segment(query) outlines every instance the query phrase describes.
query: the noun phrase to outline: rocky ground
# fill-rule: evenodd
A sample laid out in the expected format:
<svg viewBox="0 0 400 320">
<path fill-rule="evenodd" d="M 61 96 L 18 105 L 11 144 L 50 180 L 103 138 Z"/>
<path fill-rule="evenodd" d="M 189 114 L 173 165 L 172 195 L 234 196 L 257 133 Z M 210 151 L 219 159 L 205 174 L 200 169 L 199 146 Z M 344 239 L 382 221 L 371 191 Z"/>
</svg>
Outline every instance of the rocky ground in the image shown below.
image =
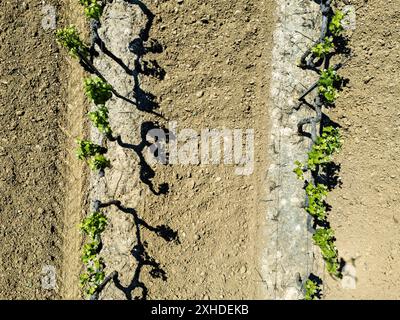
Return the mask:
<svg viewBox="0 0 400 320">
<path fill-rule="evenodd" d="M 61 244 L 64 185 L 63 172 L 63 159 L 66 151 L 63 146 L 64 136 L 62 129 L 65 118 L 65 107 L 60 90 L 62 79 L 59 72 L 61 62 L 58 48 L 51 29 L 47 30 L 42 28 L 42 1 L 35 0 L 27 2 L 0 1 L 0 34 L 0 123 L 2 134 L 0 141 L 0 299 L 28 299 L 59 298 L 58 292 L 43 290 L 41 284 L 42 268 L 48 265 L 59 269 L 61 262 Z M 50 1 L 55 7 L 59 6 L 59 1 Z"/>
</svg>

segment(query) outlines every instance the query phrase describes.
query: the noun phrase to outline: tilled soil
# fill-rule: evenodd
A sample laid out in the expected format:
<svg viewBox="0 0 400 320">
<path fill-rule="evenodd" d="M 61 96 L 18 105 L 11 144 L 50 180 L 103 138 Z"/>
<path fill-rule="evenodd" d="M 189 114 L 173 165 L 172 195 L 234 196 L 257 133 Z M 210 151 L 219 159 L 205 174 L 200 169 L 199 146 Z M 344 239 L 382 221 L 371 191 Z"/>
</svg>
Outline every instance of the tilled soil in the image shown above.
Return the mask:
<svg viewBox="0 0 400 320">
<path fill-rule="evenodd" d="M 343 284 L 326 277 L 326 299 L 400 299 L 400 292 L 398 286 L 400 279 L 400 238 L 399 229 L 400 213 L 399 209 L 400 201 L 400 172 L 399 167 L 400 151 L 399 110 L 400 98 L 398 69 L 400 65 L 400 57 L 398 50 L 400 39 L 400 1 L 359 1 L 351 1 L 357 9 L 356 29 L 350 35 L 350 43 L 354 56 L 340 73 L 350 80 L 349 86 L 345 88 L 337 102 L 337 107 L 331 112 L 333 119 L 343 126 L 344 148 L 335 161 L 341 165 L 340 175 L 342 186 L 334 190 L 327 201 L 333 206 L 329 218 L 336 233 L 339 255 L 355 268 L 346 273 L 351 278 L 356 278 L 355 288 L 351 281 Z"/>
<path fill-rule="evenodd" d="M 64 186 L 63 175 L 63 160 L 65 153 L 63 146 L 64 136 L 61 129 L 64 119 L 65 106 L 60 91 L 61 80 L 59 71 L 60 67 L 59 51 L 52 30 L 43 30 L 42 25 L 42 1 L 34 0 L 28 2 L 0 1 L 0 123 L 2 134 L 0 141 L 0 299 L 30 299 L 59 298 L 58 290 L 44 290 L 41 285 L 42 267 L 53 266 L 58 271 L 61 261 L 61 241 Z M 58 1 L 48 2 L 57 7 Z"/>
<path fill-rule="evenodd" d="M 261 243 L 258 238 L 258 226 L 264 214 L 263 182 L 265 178 L 268 125 L 269 62 L 271 52 L 274 5 L 273 1 L 261 1 L 257 2 L 216 0 L 211 2 L 190 0 L 178 1 L 143 1 L 156 16 L 149 36 L 160 41 L 165 50 L 161 53 L 147 55 L 145 59 L 154 60 L 167 72 L 163 81 L 148 77 L 142 77 L 142 88 L 155 96 L 166 119 L 177 122 L 178 132 L 183 129 L 195 129 L 200 135 L 201 129 L 255 129 L 255 172 L 249 176 L 235 176 L 235 167 L 222 164 L 216 165 L 185 165 L 157 166 L 155 184 L 168 183 L 171 191 L 165 196 L 147 196 L 139 212 L 150 225 L 167 224 L 179 233 L 180 244 L 167 244 L 160 238 L 149 232 L 144 235 L 150 255 L 156 258 L 168 276 L 165 284 L 142 271 L 144 281 L 149 290 L 149 299 L 231 299 L 254 298 L 262 281 L 258 268 L 258 247 Z M 168 127 L 169 122 L 160 121 Z"/>
</svg>

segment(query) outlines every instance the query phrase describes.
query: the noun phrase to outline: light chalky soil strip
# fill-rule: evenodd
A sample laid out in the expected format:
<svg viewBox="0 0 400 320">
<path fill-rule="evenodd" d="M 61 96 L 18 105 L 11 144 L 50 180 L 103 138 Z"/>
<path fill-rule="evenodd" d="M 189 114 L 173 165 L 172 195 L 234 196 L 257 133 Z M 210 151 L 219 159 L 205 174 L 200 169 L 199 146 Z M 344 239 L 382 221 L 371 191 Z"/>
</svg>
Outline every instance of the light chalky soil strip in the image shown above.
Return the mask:
<svg viewBox="0 0 400 320">
<path fill-rule="evenodd" d="M 107 6 L 101 19 L 102 25 L 98 32 L 105 46 L 115 57 L 113 58 L 99 50 L 100 56 L 95 59 L 95 65 L 102 74 L 119 94 L 135 102 L 134 94 L 135 78 L 126 71 L 135 69 L 135 61 L 136 57 L 128 48 L 130 42 L 139 37 L 141 31 L 146 27 L 147 17 L 138 5 L 134 5 L 122 0 L 117 0 Z M 141 183 L 138 177 L 140 168 L 138 157 L 132 149 L 120 147 L 116 142 L 107 142 L 108 151 L 107 155 L 112 164 L 112 168 L 107 170 L 104 177 L 100 177 L 96 174 L 92 174 L 89 199 L 105 202 L 115 199 L 119 200 L 124 207 L 135 209 L 140 215 L 141 200 L 146 193 L 147 186 Z M 100 254 L 104 259 L 106 266 L 106 274 L 117 271 L 122 286 L 128 287 L 133 279 L 137 265 L 134 257 L 131 252 L 137 243 L 134 220 L 131 215 L 122 212 L 113 206 L 102 210 L 107 214 L 109 224 L 102 236 L 103 248 Z M 114 96 L 107 104 L 110 114 L 110 123 L 115 135 L 120 135 L 123 142 L 129 144 L 139 144 L 141 124 L 144 120 L 135 105 Z M 101 299 L 125 299 L 126 295 L 111 282 L 101 294 Z M 96 129 L 92 129 L 92 137 L 94 141 L 101 142 L 103 138 Z M 119 63 L 115 60 L 121 59 Z"/>
<path fill-rule="evenodd" d="M 297 99 L 306 88 L 316 80 L 297 66 L 300 57 L 317 33 L 319 24 L 319 7 L 311 1 L 280 1 L 277 10 L 278 23 L 274 34 L 273 65 L 271 85 L 271 96 L 272 106 L 270 110 L 271 122 L 271 132 L 269 156 L 270 164 L 268 175 L 268 208 L 265 220 L 264 236 L 266 240 L 266 247 L 262 260 L 262 274 L 266 283 L 264 290 L 265 297 L 271 299 L 300 299 L 303 295 L 301 291 L 302 284 L 308 277 L 311 272 L 318 273 L 319 267 L 314 260 L 313 254 L 314 250 L 310 232 L 311 222 L 304 209 L 305 193 L 303 187 L 303 181 L 299 181 L 293 172 L 295 160 L 303 161 L 309 148 L 309 141 L 297 135 L 297 124 L 303 117 L 308 116 L 305 111 L 296 111 L 292 108 L 298 103 Z"/>
</svg>

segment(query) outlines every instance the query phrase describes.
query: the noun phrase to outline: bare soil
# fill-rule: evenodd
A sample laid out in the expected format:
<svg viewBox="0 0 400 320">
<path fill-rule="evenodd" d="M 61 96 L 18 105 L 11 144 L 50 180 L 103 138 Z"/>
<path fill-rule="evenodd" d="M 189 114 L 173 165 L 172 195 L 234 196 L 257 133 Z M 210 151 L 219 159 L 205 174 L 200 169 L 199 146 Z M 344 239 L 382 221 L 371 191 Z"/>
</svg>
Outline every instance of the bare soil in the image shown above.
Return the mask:
<svg viewBox="0 0 400 320">
<path fill-rule="evenodd" d="M 58 271 L 61 266 L 63 211 L 65 189 L 64 170 L 64 160 L 66 154 L 64 143 L 65 136 L 61 128 L 64 124 L 66 107 L 60 89 L 62 79 L 59 72 L 61 61 L 58 48 L 52 30 L 45 31 L 41 26 L 42 16 L 42 1 L 34 0 L 28 2 L 0 1 L 0 90 L 0 125 L 2 129 L 0 146 L 0 299 L 43 299 L 60 297 L 58 290 L 43 291 L 41 284 L 42 268 L 47 265 L 54 266 Z M 53 5 L 59 8 L 59 2 L 51 1 Z"/>
<path fill-rule="evenodd" d="M 164 286 L 147 276 L 145 281 L 148 286 L 150 299 L 236 299 L 255 298 L 257 294 L 257 284 L 261 281 L 257 268 L 258 224 L 264 213 L 262 198 L 266 166 L 266 149 L 268 130 L 268 83 L 270 75 L 269 63 L 271 51 L 274 5 L 273 1 L 260 1 L 256 2 L 219 0 L 210 2 L 186 0 L 179 4 L 175 1 L 144 1 L 156 16 L 150 36 L 161 41 L 165 49 L 163 53 L 154 55 L 159 65 L 165 69 L 167 75 L 163 81 L 146 78 L 142 80 L 143 88 L 156 96 L 162 112 L 169 121 L 177 121 L 179 130 L 189 128 L 199 131 L 206 128 L 255 129 L 255 172 L 249 177 L 235 175 L 234 166 L 218 165 L 178 166 L 160 167 L 157 171 L 157 183 L 169 182 L 171 192 L 165 197 L 147 197 L 143 206 L 145 220 L 155 225 L 159 221 L 167 222 L 174 230 L 178 230 L 181 244 L 168 246 L 152 234 L 148 233 L 149 252 L 161 262 L 169 277 Z"/>
<path fill-rule="evenodd" d="M 62 90 L 62 94 L 67 105 L 65 125 L 64 131 L 66 135 L 65 140 L 65 150 L 66 172 L 65 179 L 66 187 L 64 199 L 63 232 L 63 264 L 59 272 L 60 280 L 60 293 L 63 299 L 80 299 L 81 295 L 81 291 L 79 285 L 79 277 L 82 268 L 81 255 L 81 251 L 83 243 L 83 237 L 82 233 L 78 227 L 86 213 L 87 205 L 87 169 L 86 164 L 76 158 L 76 139 L 86 138 L 88 129 L 88 120 L 86 114 L 89 108 L 89 104 L 83 93 L 83 80 L 85 73 L 81 66 L 63 50 L 62 56 L 60 58 L 63 63 L 62 72 L 64 79 Z M 87 24 L 87 20 L 82 14 L 82 8 L 73 0 L 63 0 L 63 4 L 59 13 L 60 19 L 58 22 L 58 27 L 64 26 L 72 24 L 76 25 L 81 32 L 84 39 L 88 39 Z"/>
<path fill-rule="evenodd" d="M 350 80 L 349 86 L 345 88 L 335 108 L 331 113 L 335 121 L 343 126 L 344 140 L 344 148 L 335 161 L 341 164 L 340 176 L 342 181 L 342 186 L 333 191 L 328 202 L 333 207 L 329 218 L 336 233 L 339 255 L 356 268 L 356 289 L 343 289 L 341 283 L 326 277 L 326 299 L 400 299 L 398 284 L 400 280 L 400 242 L 399 223 L 400 219 L 399 202 L 400 169 L 398 165 L 400 157 L 399 105 L 400 97 L 398 69 L 400 65 L 400 57 L 398 50 L 400 39 L 399 9 L 400 1 L 362 1 L 358 0 L 351 3 L 357 7 L 357 25 L 350 39 L 350 45 L 355 56 L 340 72 Z"/>
</svg>

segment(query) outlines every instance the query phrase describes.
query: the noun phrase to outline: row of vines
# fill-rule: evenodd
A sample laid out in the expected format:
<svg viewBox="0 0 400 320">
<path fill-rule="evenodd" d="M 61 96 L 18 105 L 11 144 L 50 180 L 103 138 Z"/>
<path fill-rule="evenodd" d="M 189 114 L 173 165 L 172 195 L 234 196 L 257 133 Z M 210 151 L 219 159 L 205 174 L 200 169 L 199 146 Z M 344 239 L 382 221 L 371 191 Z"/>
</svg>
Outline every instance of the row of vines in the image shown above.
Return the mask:
<svg viewBox="0 0 400 320">
<path fill-rule="evenodd" d="M 349 50 L 346 46 L 348 40 L 344 35 L 343 19 L 346 15 L 333 0 L 320 0 L 320 6 L 322 17 L 322 24 L 320 37 L 303 55 L 298 66 L 304 70 L 313 71 L 319 76 L 319 80 L 303 93 L 299 99 L 299 104 L 294 108 L 298 110 L 303 106 L 312 110 L 316 115 L 302 120 L 298 123 L 298 131 L 300 135 L 308 137 L 311 141 L 307 159 L 305 163 L 296 160 L 294 172 L 304 183 L 306 197 L 305 210 L 313 218 L 315 231 L 312 237 L 315 245 L 319 247 L 328 272 L 332 276 L 338 279 L 342 278 L 341 267 L 335 242 L 334 232 L 328 221 L 329 206 L 326 202 L 326 198 L 330 190 L 335 187 L 337 180 L 333 155 L 341 150 L 342 142 L 339 125 L 333 123 L 323 111 L 333 107 L 340 91 L 346 82 L 337 72 L 342 67 L 344 63 L 333 64 L 332 61 L 336 55 L 349 55 Z M 312 300 L 321 297 L 321 279 L 311 274 L 304 286 L 305 300 Z M 312 102 L 307 101 L 307 97 L 317 90 Z M 310 128 L 309 133 L 303 129 L 306 125 Z"/>
<path fill-rule="evenodd" d="M 83 41 L 77 28 L 73 25 L 57 30 L 56 37 L 59 44 L 66 48 L 72 57 L 78 59 L 83 68 L 92 75 L 83 81 L 83 86 L 86 97 L 95 105 L 95 110 L 88 113 L 88 118 L 94 127 L 111 143 L 115 142 L 122 144 L 120 136 L 115 136 L 109 122 L 109 111 L 105 104 L 114 96 L 120 97 L 118 94 L 93 64 L 94 46 L 100 40 L 97 31 L 100 26 L 100 18 L 106 5 L 106 1 L 90 0 L 78 0 L 84 9 L 85 16 L 89 19 L 92 33 L 92 43 L 89 45 Z M 104 260 L 99 255 L 102 248 L 102 241 L 101 236 L 108 224 L 108 217 L 100 210 L 112 205 L 116 206 L 119 210 L 130 213 L 134 216 L 136 227 L 142 222 L 136 212 L 122 207 L 120 201 L 113 201 L 106 203 L 95 200 L 94 211 L 87 216 L 81 223 L 80 228 L 86 236 L 87 241 L 83 248 L 81 259 L 84 264 L 84 271 L 80 276 L 80 284 L 86 297 L 92 299 L 97 299 L 101 291 L 110 280 L 118 277 L 116 270 L 106 277 Z M 107 147 L 95 143 L 87 139 L 78 139 L 77 158 L 88 163 L 91 170 L 99 173 L 100 177 L 104 177 L 106 170 L 111 167 L 111 163 L 107 156 L 108 151 Z M 144 253 L 140 248 L 136 248 L 138 251 L 137 258 L 139 264 Z M 154 231 L 159 233 L 163 230 L 154 229 Z"/>
</svg>

